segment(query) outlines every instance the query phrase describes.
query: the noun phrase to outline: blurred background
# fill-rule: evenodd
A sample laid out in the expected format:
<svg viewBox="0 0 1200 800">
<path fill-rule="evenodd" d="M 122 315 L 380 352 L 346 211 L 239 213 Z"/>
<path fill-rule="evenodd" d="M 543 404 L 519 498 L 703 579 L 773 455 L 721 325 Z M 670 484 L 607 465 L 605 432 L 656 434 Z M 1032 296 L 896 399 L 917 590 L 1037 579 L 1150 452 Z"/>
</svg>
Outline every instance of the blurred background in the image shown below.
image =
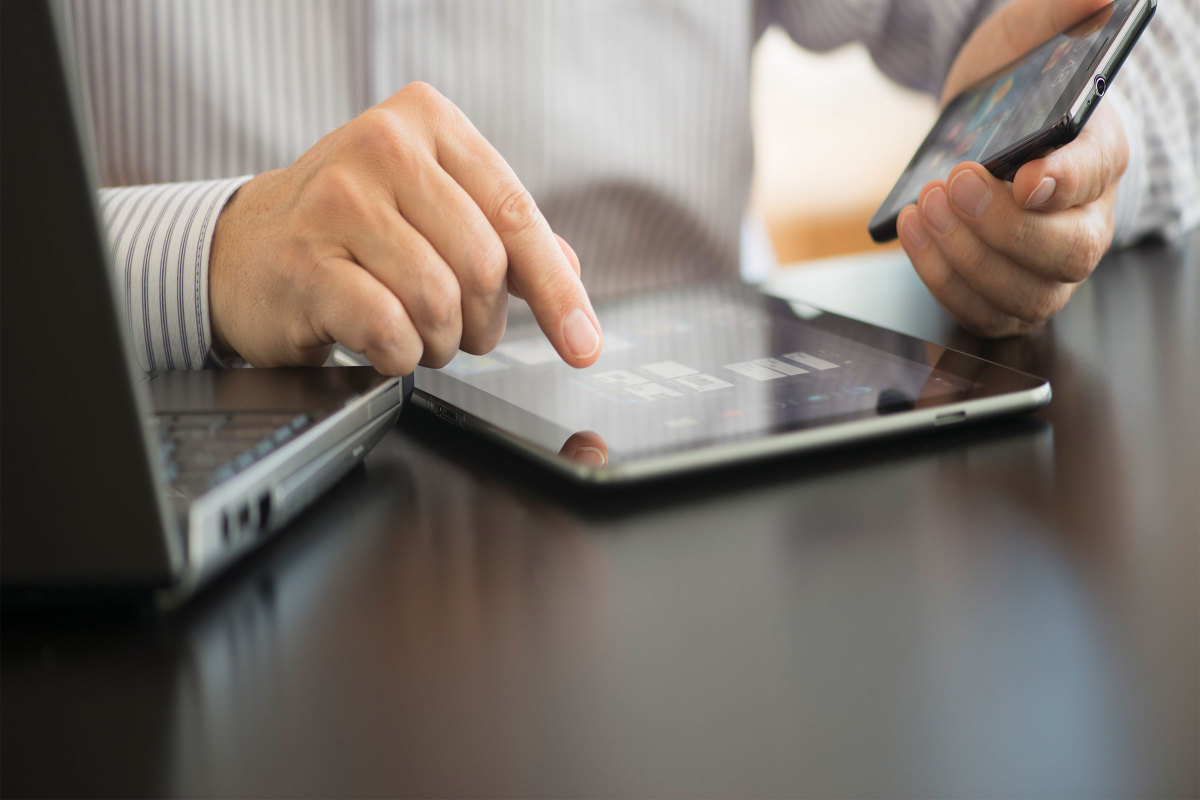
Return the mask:
<svg viewBox="0 0 1200 800">
<path fill-rule="evenodd" d="M 868 237 L 867 222 L 890 189 L 937 116 L 934 99 L 898 86 L 877 70 L 863 45 L 850 45 L 822 55 L 800 49 L 778 28 L 769 29 L 754 51 L 752 101 L 755 133 L 756 165 L 751 207 L 764 220 L 780 264 L 880 248 Z"/>
</svg>

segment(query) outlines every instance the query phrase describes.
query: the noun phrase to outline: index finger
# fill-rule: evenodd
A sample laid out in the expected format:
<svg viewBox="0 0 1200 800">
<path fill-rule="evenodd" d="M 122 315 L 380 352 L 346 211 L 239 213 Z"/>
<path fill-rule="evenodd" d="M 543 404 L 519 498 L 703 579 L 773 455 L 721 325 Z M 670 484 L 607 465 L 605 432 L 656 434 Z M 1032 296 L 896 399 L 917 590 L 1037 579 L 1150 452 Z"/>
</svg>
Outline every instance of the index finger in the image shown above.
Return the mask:
<svg viewBox="0 0 1200 800">
<path fill-rule="evenodd" d="M 476 202 L 499 236 L 508 255 L 509 278 L 513 286 L 529 305 L 544 333 L 566 363 L 576 367 L 589 366 L 599 357 L 602 344 L 600 325 L 582 283 L 536 203 L 507 163 L 460 112 L 460 122 L 448 136 L 443 128 L 437 133 L 437 156 L 444 169 Z"/>
</svg>

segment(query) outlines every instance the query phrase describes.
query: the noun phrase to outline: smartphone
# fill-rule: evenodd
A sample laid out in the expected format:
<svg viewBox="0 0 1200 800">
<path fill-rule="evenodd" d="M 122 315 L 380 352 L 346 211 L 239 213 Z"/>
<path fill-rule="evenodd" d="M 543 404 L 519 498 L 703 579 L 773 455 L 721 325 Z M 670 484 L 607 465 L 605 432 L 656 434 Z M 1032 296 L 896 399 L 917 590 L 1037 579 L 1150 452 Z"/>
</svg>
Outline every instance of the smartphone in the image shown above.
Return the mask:
<svg viewBox="0 0 1200 800">
<path fill-rule="evenodd" d="M 948 103 L 894 187 L 868 225 L 873 240 L 883 243 L 897 237 L 897 218 L 901 209 L 917 201 L 920 191 L 929 181 L 946 177 L 952 168 L 963 161 L 977 161 L 1001 180 L 1011 180 L 1021 165 L 1073 140 L 1079 134 L 1157 8 L 1157 0 L 1116 0 L 994 73 L 965 89 Z"/>
</svg>

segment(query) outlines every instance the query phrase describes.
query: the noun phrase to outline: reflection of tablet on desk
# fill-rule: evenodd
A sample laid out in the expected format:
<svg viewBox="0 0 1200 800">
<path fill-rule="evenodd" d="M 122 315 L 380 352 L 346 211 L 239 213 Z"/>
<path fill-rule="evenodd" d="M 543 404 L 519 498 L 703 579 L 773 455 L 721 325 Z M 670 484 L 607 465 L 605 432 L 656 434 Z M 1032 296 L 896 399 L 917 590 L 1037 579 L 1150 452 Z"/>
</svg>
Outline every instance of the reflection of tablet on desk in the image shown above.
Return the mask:
<svg viewBox="0 0 1200 800">
<path fill-rule="evenodd" d="M 462 429 L 486 433 L 575 478 L 603 482 L 634 480 L 792 451 L 802 451 L 1030 411 L 1049 403 L 1051 391 L 1047 381 L 921 340 L 760 293 L 739 284 L 710 284 L 616 300 L 595 306 L 605 331 L 605 351 L 595 365 L 579 371 L 563 364 L 534 323 L 511 323 L 502 343 L 485 357 L 461 354 L 442 370 L 418 369 L 413 404 Z"/>
</svg>

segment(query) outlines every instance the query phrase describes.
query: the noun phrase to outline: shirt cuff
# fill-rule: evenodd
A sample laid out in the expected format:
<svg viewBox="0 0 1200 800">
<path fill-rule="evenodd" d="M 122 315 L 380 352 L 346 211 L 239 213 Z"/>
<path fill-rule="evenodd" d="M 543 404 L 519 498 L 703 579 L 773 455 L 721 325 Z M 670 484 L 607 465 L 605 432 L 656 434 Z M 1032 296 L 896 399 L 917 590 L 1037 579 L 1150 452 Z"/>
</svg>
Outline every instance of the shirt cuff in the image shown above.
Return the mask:
<svg viewBox="0 0 1200 800">
<path fill-rule="evenodd" d="M 111 246 L 111 260 L 135 357 L 143 370 L 156 371 L 197 368 L 218 363 L 213 359 L 208 277 L 209 261 L 216 219 L 231 195 L 252 176 L 239 178 L 101 189 L 98 200 Z"/>
</svg>

